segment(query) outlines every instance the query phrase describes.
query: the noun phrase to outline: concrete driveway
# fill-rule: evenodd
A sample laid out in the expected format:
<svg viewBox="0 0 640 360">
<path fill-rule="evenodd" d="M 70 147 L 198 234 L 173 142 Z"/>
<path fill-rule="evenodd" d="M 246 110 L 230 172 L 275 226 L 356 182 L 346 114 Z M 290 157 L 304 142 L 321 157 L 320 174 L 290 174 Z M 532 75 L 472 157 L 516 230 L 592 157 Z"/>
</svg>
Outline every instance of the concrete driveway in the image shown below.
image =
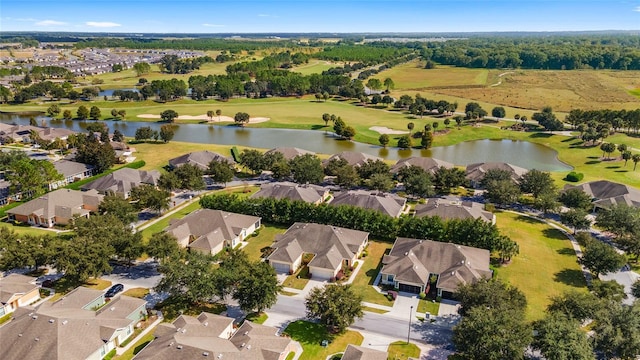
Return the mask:
<svg viewBox="0 0 640 360">
<path fill-rule="evenodd" d="M 624 286 L 625 293 L 627 294 L 627 298 L 623 300 L 623 303 L 627 305 L 632 305 L 635 299 L 631 292 L 631 287 L 639 278 L 640 280 L 640 275 L 634 272 L 627 269 L 627 267 L 625 267 L 619 271 L 605 275 L 601 275 L 598 277 L 602 280 L 607 281 L 613 280 Z"/>
</svg>

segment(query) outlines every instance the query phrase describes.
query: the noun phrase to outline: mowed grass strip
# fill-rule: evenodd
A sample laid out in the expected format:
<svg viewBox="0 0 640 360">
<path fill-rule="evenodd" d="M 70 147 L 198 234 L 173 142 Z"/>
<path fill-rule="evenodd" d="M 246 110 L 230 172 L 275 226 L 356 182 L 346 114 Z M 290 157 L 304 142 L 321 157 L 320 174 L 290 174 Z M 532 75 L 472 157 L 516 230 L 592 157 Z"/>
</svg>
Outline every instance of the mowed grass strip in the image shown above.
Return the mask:
<svg viewBox="0 0 640 360">
<path fill-rule="evenodd" d="M 391 78 L 394 82 L 395 90 L 413 90 L 431 87 L 454 86 L 468 86 L 487 85 L 489 70 L 483 69 L 459 68 L 459 67 L 439 65 L 434 69 L 424 69 L 425 61 L 414 60 L 385 70 L 374 76 L 382 81 L 387 78 Z"/>
<path fill-rule="evenodd" d="M 113 358 L 115 360 L 130 360 L 147 346 L 150 342 L 154 340 L 155 338 L 153 334 L 154 330 L 152 330 L 144 336 L 139 340 L 125 352 L 121 355 Z"/>
<path fill-rule="evenodd" d="M 319 324 L 309 322 L 307 321 L 299 320 L 289 324 L 283 333 L 300 343 L 303 348 L 303 352 L 299 359 L 302 360 L 311 360 L 326 359 L 329 355 L 344 351 L 348 344 L 360 345 L 363 340 L 363 336 L 358 332 L 348 330 L 341 334 L 335 335 L 329 334 L 324 326 Z M 322 347 L 320 343 L 324 340 L 330 340 L 328 347 Z"/>
<path fill-rule="evenodd" d="M 543 317 L 547 306 L 551 297 L 569 290 L 587 291 L 586 283 L 580 268 L 577 262 L 577 258 L 569 240 L 559 231 L 540 221 L 517 214 L 500 211 L 497 215 L 497 225 L 502 233 L 518 243 L 520 250 L 519 255 L 515 256 L 510 263 L 497 269 L 497 278 L 504 280 L 521 290 L 525 294 L 528 304 L 526 314 L 528 320 L 537 320 Z"/>
<path fill-rule="evenodd" d="M 262 249 L 273 244 L 276 235 L 284 233 L 287 227 L 266 223 L 262 223 L 258 233 L 258 235 L 249 237 L 245 240 L 248 244 L 244 247 L 242 249 L 248 256 L 251 261 L 258 261 L 262 259 Z"/>
<path fill-rule="evenodd" d="M 361 266 L 355 279 L 352 284 L 353 289 L 355 292 L 363 295 L 363 301 L 386 306 L 393 306 L 393 301 L 388 299 L 385 295 L 381 294 L 375 290 L 372 286 L 382 266 L 381 260 L 384 254 L 391 249 L 392 244 L 383 242 L 374 241 L 370 240 L 367 248 L 368 256 L 363 258 L 364 262 Z"/>
<path fill-rule="evenodd" d="M 399 360 L 405 360 L 409 358 L 419 358 L 421 352 L 419 348 L 415 344 L 411 344 L 403 341 L 397 341 L 389 345 L 388 350 L 388 359 Z"/>
</svg>

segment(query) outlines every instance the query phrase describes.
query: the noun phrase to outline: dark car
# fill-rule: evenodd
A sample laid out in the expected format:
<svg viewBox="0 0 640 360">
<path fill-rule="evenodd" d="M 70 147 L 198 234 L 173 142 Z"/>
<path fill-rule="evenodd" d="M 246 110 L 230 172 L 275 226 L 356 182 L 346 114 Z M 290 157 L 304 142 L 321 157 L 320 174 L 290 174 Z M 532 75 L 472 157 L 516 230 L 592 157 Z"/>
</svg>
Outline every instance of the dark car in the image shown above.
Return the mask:
<svg viewBox="0 0 640 360">
<path fill-rule="evenodd" d="M 105 297 L 110 298 L 114 296 L 118 293 L 122 291 L 124 288 L 123 284 L 116 284 L 109 288 L 105 294 Z"/>
</svg>

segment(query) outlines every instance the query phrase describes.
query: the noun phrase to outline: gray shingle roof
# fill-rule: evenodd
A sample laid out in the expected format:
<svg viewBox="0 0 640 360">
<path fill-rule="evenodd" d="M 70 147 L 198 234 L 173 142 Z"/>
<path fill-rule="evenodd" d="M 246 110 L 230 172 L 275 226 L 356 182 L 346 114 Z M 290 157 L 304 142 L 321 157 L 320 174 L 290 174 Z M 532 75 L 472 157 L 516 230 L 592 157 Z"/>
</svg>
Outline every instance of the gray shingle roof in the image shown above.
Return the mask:
<svg viewBox="0 0 640 360">
<path fill-rule="evenodd" d="M 309 203 L 315 203 L 322 200 L 327 195 L 328 191 L 327 189 L 319 186 L 311 185 L 304 185 L 288 182 L 277 182 L 275 183 L 268 183 L 261 186 L 259 191 L 253 194 L 250 198 L 264 198 L 285 199 L 301 201 Z"/>
<path fill-rule="evenodd" d="M 332 270 L 336 270 L 336 261 L 340 259 L 338 263 L 345 259 L 352 259 L 361 246 L 368 240 L 368 233 L 360 231 L 332 226 L 312 223 L 295 223 L 283 234 L 277 235 L 275 242 L 271 247 L 276 249 L 266 260 L 286 261 L 286 259 L 297 259 L 303 252 L 307 253 L 316 254 L 310 265 Z M 293 242 L 298 242 L 299 250 L 295 245 L 289 246 Z"/>
<path fill-rule="evenodd" d="M 442 166 L 449 169 L 454 167 L 454 164 L 441 160 L 433 158 L 425 157 L 411 157 L 407 158 L 398 160 L 396 164 L 391 167 L 390 172 L 393 174 L 397 174 L 401 169 L 406 168 L 412 166 L 417 166 L 432 174 L 433 174 Z"/>
<path fill-rule="evenodd" d="M 328 204 L 332 206 L 346 205 L 359 207 L 378 211 L 393 217 L 398 217 L 401 213 L 406 203 L 406 199 L 393 194 L 372 191 L 360 190 L 351 190 L 335 193 L 332 201 Z"/>
<path fill-rule="evenodd" d="M 133 188 L 143 184 L 157 185 L 157 182 L 160 176 L 159 172 L 155 170 L 147 171 L 128 168 L 122 168 L 87 184 L 82 187 L 83 190 L 87 190 L 94 189 L 102 193 L 108 192 L 119 193 L 128 193 Z"/>
<path fill-rule="evenodd" d="M 13 296 L 18 295 L 23 295 L 32 291 L 39 286 L 35 285 L 36 278 L 20 274 L 10 274 L 4 277 L 0 277 L 0 304 L 6 304 Z"/>
<path fill-rule="evenodd" d="M 387 360 L 388 354 L 385 352 L 360 346 L 349 344 L 346 349 L 342 357 L 342 360 Z"/>
<path fill-rule="evenodd" d="M 66 218 L 70 218 L 76 214 L 85 214 L 89 211 L 83 208 L 84 205 L 98 206 L 105 196 L 98 194 L 95 190 L 85 192 L 67 189 L 58 189 L 7 211 L 8 214 L 14 214 L 27 216 L 32 214 L 36 214 L 48 219 L 57 216 Z"/>
<path fill-rule="evenodd" d="M 87 171 L 94 169 L 94 166 L 86 164 L 73 161 L 63 160 L 59 160 L 52 163 L 59 174 L 66 178 L 77 174 L 81 174 Z"/>
<path fill-rule="evenodd" d="M 260 218 L 246 215 L 207 209 L 199 209 L 179 220 L 173 222 L 165 231 L 180 239 L 187 237 L 191 237 L 196 239 L 189 245 L 200 249 L 210 251 L 222 242 L 231 240 L 238 236 L 242 230 L 248 228 L 260 220 Z"/>
<path fill-rule="evenodd" d="M 518 166 L 507 163 L 501 162 L 487 162 L 483 163 L 479 163 L 469 164 L 466 168 L 466 179 L 476 182 L 480 182 L 484 177 L 487 171 L 491 169 L 499 169 L 509 171 L 512 175 L 512 179 L 517 182 L 520 180 L 520 179 L 528 170 Z"/>
<path fill-rule="evenodd" d="M 468 284 L 485 277 L 489 278 L 493 275 L 489 267 L 490 251 L 451 243 L 405 238 L 397 238 L 389 255 L 384 256 L 381 273 L 395 275 L 395 281 L 417 284 L 426 284 L 430 274 L 439 274 L 439 278 L 436 286 L 446 291 L 454 292 L 459 284 Z"/>
<path fill-rule="evenodd" d="M 188 163 L 197 166 L 203 170 L 207 170 L 211 161 L 225 161 L 232 164 L 236 162 L 232 158 L 224 156 L 220 154 L 213 152 L 205 150 L 206 151 L 201 151 L 189 153 L 169 160 L 169 165 L 174 168 Z"/>
<path fill-rule="evenodd" d="M 485 211 L 482 204 L 469 201 L 465 201 L 445 199 L 431 198 L 424 204 L 420 204 L 415 207 L 415 217 L 436 216 L 446 220 L 451 219 L 480 219 L 492 223 L 494 219 L 494 214 L 490 212 Z"/>
<path fill-rule="evenodd" d="M 257 324 L 247 321 L 229 338 L 220 333 L 234 320 L 217 315 L 204 313 L 197 318 L 182 315 L 171 324 L 162 324 L 155 332 L 156 339 L 135 357 L 138 359 L 169 360 L 182 359 L 201 359 L 207 356 L 213 359 L 234 360 L 274 360 L 279 359 L 281 353 L 285 351 L 291 343 L 290 339 L 277 336 L 275 328 Z"/>
<path fill-rule="evenodd" d="M 346 160 L 349 165 L 355 166 L 359 166 L 365 163 L 369 160 L 375 161 L 378 160 L 383 160 L 382 158 L 368 154 L 359 152 L 349 151 L 344 151 L 333 155 L 328 159 L 323 162 L 323 164 L 327 164 L 330 161 L 335 158 L 342 159 Z"/>
<path fill-rule="evenodd" d="M 572 188 L 578 188 L 594 198 L 594 204 L 601 207 L 607 208 L 613 205 L 625 204 L 629 206 L 640 206 L 640 190 L 627 185 L 605 180 L 599 180 L 597 181 L 588 182 L 577 186 L 566 185 L 564 189 L 565 191 Z"/>
<path fill-rule="evenodd" d="M 315 153 L 311 151 L 306 150 L 294 147 L 279 147 L 268 150 L 265 154 L 268 154 L 276 152 L 277 152 L 281 153 L 286 160 L 290 160 L 298 156 L 309 154 L 315 155 Z"/>
</svg>

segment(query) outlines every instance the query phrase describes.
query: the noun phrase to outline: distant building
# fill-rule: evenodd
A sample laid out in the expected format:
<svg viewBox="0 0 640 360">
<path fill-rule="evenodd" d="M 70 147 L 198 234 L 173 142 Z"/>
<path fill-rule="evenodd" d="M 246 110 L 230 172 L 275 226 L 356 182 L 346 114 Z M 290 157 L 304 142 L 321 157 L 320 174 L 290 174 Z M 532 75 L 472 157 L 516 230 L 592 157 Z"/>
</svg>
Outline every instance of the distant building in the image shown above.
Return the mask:
<svg viewBox="0 0 640 360">
<path fill-rule="evenodd" d="M 576 186 L 566 185 L 563 191 L 575 188 L 582 190 L 593 198 L 592 202 L 594 210 L 610 208 L 612 206 L 624 204 L 624 205 L 636 207 L 640 207 L 640 190 L 636 188 L 623 184 L 605 180 L 599 180 L 581 184 Z"/>
<path fill-rule="evenodd" d="M 264 154 L 269 154 L 277 152 L 282 154 L 285 160 L 290 160 L 296 157 L 297 156 L 301 156 L 307 154 L 315 155 L 315 153 L 311 151 L 306 150 L 294 147 L 278 147 L 269 150 Z"/>
<path fill-rule="evenodd" d="M 0 317 L 13 312 L 18 308 L 30 305 L 40 299 L 39 287 L 36 283 L 36 278 L 29 276 L 18 274 L 10 274 L 4 277 L 0 277 Z"/>
<path fill-rule="evenodd" d="M 365 163 L 369 160 L 375 161 L 378 160 L 383 160 L 382 158 L 374 156 L 369 154 L 358 152 L 349 151 L 345 151 L 337 154 L 332 155 L 328 160 L 323 161 L 323 165 L 325 165 L 333 159 L 344 159 L 349 165 L 357 167 Z"/>
<path fill-rule="evenodd" d="M 301 201 L 314 204 L 321 204 L 329 194 L 329 190 L 321 186 L 311 185 L 304 185 L 288 182 L 276 182 L 274 183 L 268 183 L 261 185 L 260 190 L 252 195 L 251 198 L 263 198 L 286 199 L 294 201 Z"/>
<path fill-rule="evenodd" d="M 385 193 L 376 191 L 358 190 L 341 191 L 334 194 L 334 198 L 329 203 L 330 206 L 336 206 L 345 205 L 354 206 L 377 211 L 392 217 L 399 217 L 403 212 L 406 202 L 406 198 L 401 197 L 394 194 Z"/>
<path fill-rule="evenodd" d="M 208 151 L 199 151 L 182 155 L 178 157 L 169 160 L 169 166 L 172 168 L 176 168 L 182 165 L 187 164 L 195 165 L 196 166 L 203 170 L 208 170 L 210 164 L 213 160 L 218 162 L 223 161 L 232 164 L 236 163 L 233 159 L 214 152 Z"/>
<path fill-rule="evenodd" d="M 412 157 L 398 160 L 396 164 L 391 167 L 390 172 L 396 176 L 403 168 L 407 168 L 411 166 L 416 166 L 421 168 L 427 172 L 433 175 L 440 167 L 444 167 L 450 169 L 454 167 L 453 164 L 445 161 L 433 158 L 425 157 Z"/>
<path fill-rule="evenodd" d="M 77 162 L 65 160 L 60 160 L 53 162 L 53 164 L 57 172 L 63 176 L 63 179 L 49 184 L 49 190 L 53 190 L 67 185 L 71 183 L 85 179 L 92 176 L 94 173 L 94 166 Z"/>
<path fill-rule="evenodd" d="M 95 190 L 104 195 L 117 195 L 126 199 L 129 198 L 132 189 L 143 184 L 147 184 L 156 186 L 159 178 L 160 178 L 160 173 L 155 170 L 147 171 L 128 168 L 122 168 L 82 186 L 82 190 Z"/>
<path fill-rule="evenodd" d="M 418 204 L 415 208 L 415 217 L 437 216 L 444 220 L 457 219 L 478 219 L 495 224 L 496 218 L 494 214 L 484 210 L 483 204 L 469 201 L 462 201 L 459 199 L 450 199 L 428 198 L 425 204 Z"/>
<path fill-rule="evenodd" d="M 529 171 L 524 168 L 514 165 L 508 163 L 500 162 L 487 162 L 485 163 L 477 163 L 471 164 L 466 167 L 466 177 L 470 182 L 473 187 L 479 187 L 487 171 L 494 169 L 498 169 L 507 171 L 511 174 L 512 180 L 518 183 L 523 175 Z"/>
</svg>

